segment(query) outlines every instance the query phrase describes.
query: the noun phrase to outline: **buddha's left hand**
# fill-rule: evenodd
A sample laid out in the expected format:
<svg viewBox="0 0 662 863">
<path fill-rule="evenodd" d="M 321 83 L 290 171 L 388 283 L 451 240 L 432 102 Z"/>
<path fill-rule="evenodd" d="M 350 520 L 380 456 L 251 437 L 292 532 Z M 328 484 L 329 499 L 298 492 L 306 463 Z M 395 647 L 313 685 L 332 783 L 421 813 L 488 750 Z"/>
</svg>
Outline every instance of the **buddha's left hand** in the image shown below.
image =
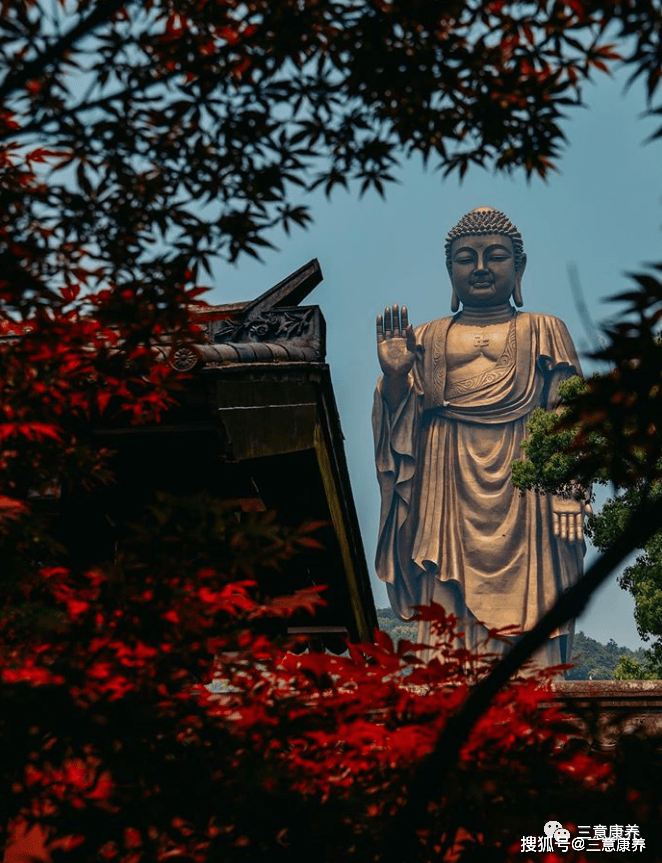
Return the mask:
<svg viewBox="0 0 662 863">
<path fill-rule="evenodd" d="M 551 497 L 554 536 L 572 542 L 581 542 L 584 537 L 583 525 L 585 516 L 592 513 L 591 504 L 583 500 L 572 497 L 563 497 L 554 493 Z"/>
</svg>

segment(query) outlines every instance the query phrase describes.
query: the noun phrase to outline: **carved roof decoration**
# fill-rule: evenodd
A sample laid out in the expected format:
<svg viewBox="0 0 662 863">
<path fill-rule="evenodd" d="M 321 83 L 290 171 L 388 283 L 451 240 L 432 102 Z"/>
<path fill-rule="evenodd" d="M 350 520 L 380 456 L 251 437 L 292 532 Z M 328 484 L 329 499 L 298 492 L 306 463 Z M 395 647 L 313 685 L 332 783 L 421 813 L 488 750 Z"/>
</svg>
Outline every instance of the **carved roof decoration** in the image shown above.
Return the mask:
<svg viewBox="0 0 662 863">
<path fill-rule="evenodd" d="M 223 366 L 230 364 L 292 362 L 321 363 L 325 362 L 325 326 L 319 307 L 298 305 L 323 279 L 318 259 L 313 259 L 255 299 L 248 302 L 196 307 L 193 312 L 200 325 L 201 339 L 199 343 L 178 345 L 162 351 L 164 358 L 180 371 Z"/>
</svg>

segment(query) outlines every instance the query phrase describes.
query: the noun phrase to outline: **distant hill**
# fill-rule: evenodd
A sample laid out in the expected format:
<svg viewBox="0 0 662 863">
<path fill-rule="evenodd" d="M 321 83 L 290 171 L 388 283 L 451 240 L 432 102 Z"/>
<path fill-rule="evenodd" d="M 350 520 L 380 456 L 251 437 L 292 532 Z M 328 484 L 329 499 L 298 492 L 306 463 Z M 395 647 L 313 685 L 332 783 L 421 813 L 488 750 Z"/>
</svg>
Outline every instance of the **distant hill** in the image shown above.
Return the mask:
<svg viewBox="0 0 662 863">
<path fill-rule="evenodd" d="M 575 634 L 572 659 L 576 666 L 568 672 L 568 679 L 581 680 L 613 680 L 613 672 L 621 656 L 633 657 L 643 664 L 645 651 L 641 648 L 636 651 L 619 645 L 612 639 L 605 645 L 581 632 Z M 399 620 L 390 608 L 377 609 L 378 624 L 381 630 L 388 633 L 395 642 L 401 639 L 416 640 L 417 624 Z"/>
<path fill-rule="evenodd" d="M 587 636 L 581 631 L 575 634 L 572 659 L 576 666 L 568 672 L 568 679 L 583 680 L 589 679 L 600 680 L 608 680 L 613 679 L 613 672 L 621 656 L 636 658 L 642 665 L 645 660 L 645 652 L 642 647 L 635 651 L 623 646 L 619 646 L 612 638 L 605 645 L 594 639 Z"/>
</svg>

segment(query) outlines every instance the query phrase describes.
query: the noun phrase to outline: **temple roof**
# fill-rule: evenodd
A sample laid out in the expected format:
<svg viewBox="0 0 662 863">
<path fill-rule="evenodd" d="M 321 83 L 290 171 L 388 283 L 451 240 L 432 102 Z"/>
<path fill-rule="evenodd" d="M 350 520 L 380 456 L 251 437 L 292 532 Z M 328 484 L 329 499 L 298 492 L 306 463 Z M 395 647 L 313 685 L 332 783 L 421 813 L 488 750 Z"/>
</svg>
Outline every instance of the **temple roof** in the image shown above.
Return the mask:
<svg viewBox="0 0 662 863">
<path fill-rule="evenodd" d="M 311 519 L 325 525 L 319 538 L 325 550 L 296 560 L 284 575 L 287 591 L 315 584 L 327 584 L 326 604 L 312 620 L 292 620 L 292 627 L 336 652 L 344 649 L 344 640 L 371 640 L 377 619 L 344 450 L 343 437 L 329 369 L 325 361 L 325 322 L 318 305 L 300 305 L 322 279 L 319 263 L 314 259 L 251 301 L 199 307 L 193 311 L 200 327 L 200 339 L 194 343 L 163 345 L 162 358 L 187 374 L 179 406 L 169 412 L 159 426 L 98 429 L 117 452 L 120 472 L 134 497 L 147 482 L 173 491 L 208 490 L 245 511 L 273 509 L 284 523 L 296 525 Z"/>
</svg>

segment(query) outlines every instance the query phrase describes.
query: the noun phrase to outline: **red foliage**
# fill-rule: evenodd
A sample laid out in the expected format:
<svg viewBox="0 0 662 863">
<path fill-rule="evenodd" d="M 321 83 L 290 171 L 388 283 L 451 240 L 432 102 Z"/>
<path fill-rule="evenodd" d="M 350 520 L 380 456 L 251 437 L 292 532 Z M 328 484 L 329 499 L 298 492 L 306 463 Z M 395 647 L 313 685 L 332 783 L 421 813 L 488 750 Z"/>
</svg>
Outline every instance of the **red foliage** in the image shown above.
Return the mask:
<svg viewBox="0 0 662 863">
<path fill-rule="evenodd" d="M 41 824 L 51 851 L 74 860 L 107 859 L 133 863 L 150 859 L 251 859 L 258 851 L 280 855 L 321 840 L 315 825 L 319 819 L 335 832 L 323 859 L 364 858 L 368 844 L 385 840 L 390 818 L 400 809 L 409 776 L 433 749 L 441 730 L 466 697 L 471 681 L 466 652 L 452 648 L 455 621 L 436 606 L 423 612 L 447 641 L 444 659 L 425 665 L 416 654 L 419 647 L 376 632 L 374 644 L 350 645 L 347 656 L 289 652 L 288 644 L 257 630 L 257 625 L 314 609 L 321 601 L 319 589 L 304 590 L 288 597 L 264 593 L 264 573 L 280 566 L 309 541 L 316 524 L 294 533 L 279 529 L 271 517 L 240 525 L 219 508 L 218 521 L 206 526 L 223 544 L 209 553 L 218 561 L 191 566 L 188 532 L 174 542 L 168 526 L 180 523 L 179 501 L 161 500 L 155 517 L 170 539 L 167 548 L 149 546 L 149 526 L 138 531 L 114 565 L 78 572 L 62 565 L 34 566 L 0 619 L 0 675 L 10 713 L 32 715 L 24 739 L 10 748 L 13 829 L 17 835 L 29 824 Z M 537 770 L 556 786 L 553 795 L 561 821 L 563 805 L 597 784 L 608 789 L 614 777 L 596 758 L 561 748 L 560 714 L 540 707 L 549 694 L 536 676 L 512 683 L 476 726 L 452 774 L 452 786 L 430 789 L 431 828 L 420 834 L 421 845 L 412 858 L 455 845 L 460 834 L 468 857 L 489 840 L 505 860 L 521 826 L 479 811 L 478 803 L 499 781 L 508 786 L 497 811 L 528 797 Z M 35 609 L 49 610 L 48 626 L 26 626 L 19 594 Z M 5 523 L 10 526 L 30 511 L 24 502 Z M 34 715 L 31 693 L 38 686 L 42 709 Z M 481 662 L 474 662 L 471 673 L 481 673 Z M 255 578 L 236 578 L 249 570 Z"/>
<path fill-rule="evenodd" d="M 470 681 L 450 645 L 453 629 L 438 607 L 432 614 L 449 638 L 449 661 L 423 665 L 411 644 L 394 645 L 385 633 L 376 633 L 375 644 L 350 646 L 348 656 L 294 652 L 246 626 L 270 610 L 277 616 L 310 602 L 310 597 L 260 602 L 255 582 L 229 583 L 223 573 L 204 569 L 200 585 L 181 610 L 178 579 L 146 591 L 139 581 L 115 605 L 108 580 L 99 570 L 77 579 L 61 567 L 43 571 L 43 586 L 64 610 L 66 631 L 57 642 L 32 643 L 2 654 L 4 682 L 49 685 L 48 699 L 66 709 L 67 718 L 34 719 L 39 731 L 14 784 L 17 825 L 36 822 L 47 828 L 49 847 L 61 849 L 63 836 L 75 836 L 66 853 L 73 859 L 148 860 L 183 854 L 186 859 L 253 859 L 257 848 L 279 853 L 304 841 L 298 817 L 330 819 L 337 836 L 327 840 L 330 861 L 340 853 L 363 860 L 367 841 L 383 841 L 389 820 L 398 810 L 411 772 L 432 750 L 441 730 L 466 697 Z M 494 797 L 498 811 L 529 796 L 543 777 L 562 821 L 563 809 L 598 784 L 604 792 L 614 783 L 610 767 L 593 756 L 563 748 L 562 717 L 557 711 L 540 707 L 550 694 L 534 675 L 512 683 L 477 724 L 452 775 L 453 787 L 430 789 L 431 828 L 423 832 L 413 859 L 422 859 L 436 847 L 452 847 L 461 834 L 467 860 L 489 838 L 500 859 L 521 859 L 508 850 L 523 829 L 521 811 L 499 824 L 488 811 L 478 816 L 473 798 Z M 209 667 L 216 650 L 213 686 L 195 684 L 187 669 Z M 127 765 L 123 754 L 130 733 L 136 737 L 129 749 L 141 755 L 139 763 Z M 280 801 L 272 818 L 254 812 L 256 804 L 273 806 Z M 82 827 L 93 809 L 99 835 Z M 306 844 L 316 837 L 310 823 L 304 830 Z M 0 633 L 5 652 L 9 641 L 7 628 Z M 207 765 L 203 773 L 190 772 L 195 763 Z M 216 633 L 211 641 L 198 637 L 210 629 Z M 81 604 L 71 604 L 74 591 L 80 590 Z M 139 616 L 130 611 L 131 605 L 145 609 Z M 34 744 L 50 739 L 41 752 Z M 146 724 L 130 728 L 128 719 Z M 167 766 L 180 757 L 184 764 Z"/>
</svg>

